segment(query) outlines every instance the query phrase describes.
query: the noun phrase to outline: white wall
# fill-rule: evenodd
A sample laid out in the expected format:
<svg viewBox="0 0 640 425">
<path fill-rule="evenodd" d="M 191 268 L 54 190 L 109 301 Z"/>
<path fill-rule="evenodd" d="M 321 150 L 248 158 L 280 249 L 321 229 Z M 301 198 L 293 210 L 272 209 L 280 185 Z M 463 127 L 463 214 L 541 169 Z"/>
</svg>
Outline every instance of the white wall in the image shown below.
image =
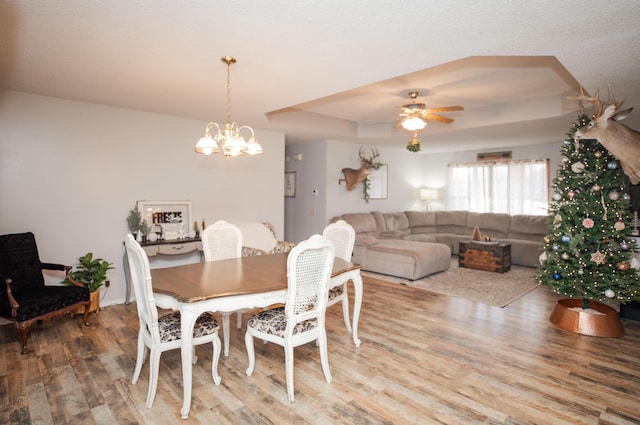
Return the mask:
<svg viewBox="0 0 640 425">
<path fill-rule="evenodd" d="M 326 173 L 327 141 L 287 146 L 286 153 L 285 169 L 296 173 L 296 198 L 285 198 L 285 234 L 287 240 L 297 242 L 304 240 L 317 233 L 321 233 L 326 223 L 326 208 L 327 186 L 325 177 Z"/>
<path fill-rule="evenodd" d="M 0 230 L 1 234 L 32 231 L 36 236 L 42 261 L 75 265 L 78 257 L 89 251 L 113 263 L 117 269 L 109 273 L 111 287 L 103 293 L 102 305 L 123 302 L 125 298 L 124 274 L 122 269 L 123 239 L 127 231 L 126 216 L 137 200 L 191 200 L 193 217 L 210 224 L 219 219 L 231 221 L 256 220 L 273 222 L 280 238 L 284 238 L 284 204 L 283 200 L 284 134 L 256 129 L 256 134 L 266 152 L 261 156 L 226 159 L 220 155 L 207 157 L 195 154 L 192 148 L 203 132 L 206 122 L 13 92 L 0 92 Z"/>
</svg>

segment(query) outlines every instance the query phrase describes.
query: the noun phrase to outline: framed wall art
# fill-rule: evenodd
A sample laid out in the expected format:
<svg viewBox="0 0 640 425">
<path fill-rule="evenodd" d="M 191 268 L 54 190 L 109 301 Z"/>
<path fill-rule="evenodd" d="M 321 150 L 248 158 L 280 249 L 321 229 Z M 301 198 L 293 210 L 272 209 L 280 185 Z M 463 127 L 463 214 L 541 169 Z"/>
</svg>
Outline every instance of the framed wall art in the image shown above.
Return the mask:
<svg viewBox="0 0 640 425">
<path fill-rule="evenodd" d="M 296 172 L 285 172 L 285 185 L 284 189 L 285 197 L 295 197 L 296 195 Z"/>
<path fill-rule="evenodd" d="M 187 237 L 191 229 L 191 201 L 157 201 L 141 200 L 137 202 L 137 206 L 142 218 L 147 224 L 151 226 L 151 231 L 160 235 L 165 239 L 169 240 Z"/>
<path fill-rule="evenodd" d="M 367 177 L 369 181 L 369 186 L 368 191 L 369 199 L 387 199 L 387 190 L 388 186 L 387 182 L 388 170 L 388 164 L 382 164 L 378 169 L 374 169 Z"/>
</svg>

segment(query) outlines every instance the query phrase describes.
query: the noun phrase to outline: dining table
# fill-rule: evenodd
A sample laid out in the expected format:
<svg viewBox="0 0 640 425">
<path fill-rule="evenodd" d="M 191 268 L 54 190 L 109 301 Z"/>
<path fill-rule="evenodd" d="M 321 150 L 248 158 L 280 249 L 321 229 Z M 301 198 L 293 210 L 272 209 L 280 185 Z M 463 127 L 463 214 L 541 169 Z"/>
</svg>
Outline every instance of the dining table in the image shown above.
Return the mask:
<svg viewBox="0 0 640 425">
<path fill-rule="evenodd" d="M 193 330 L 196 319 L 205 312 L 228 312 L 243 309 L 263 308 L 278 304 L 282 304 L 286 301 L 287 281 L 287 253 L 262 255 L 196 263 L 151 270 L 152 284 L 156 305 L 160 308 L 178 310 L 181 315 L 181 333 L 183 342 L 181 346 L 181 357 L 183 380 L 183 404 L 180 417 L 187 419 L 190 410 L 192 386 Z M 329 289 L 351 280 L 354 287 L 354 302 L 352 332 L 354 344 L 358 347 L 361 342 L 358 336 L 358 320 L 361 308 L 363 287 L 359 264 L 352 263 L 336 257 L 333 266 Z"/>
</svg>

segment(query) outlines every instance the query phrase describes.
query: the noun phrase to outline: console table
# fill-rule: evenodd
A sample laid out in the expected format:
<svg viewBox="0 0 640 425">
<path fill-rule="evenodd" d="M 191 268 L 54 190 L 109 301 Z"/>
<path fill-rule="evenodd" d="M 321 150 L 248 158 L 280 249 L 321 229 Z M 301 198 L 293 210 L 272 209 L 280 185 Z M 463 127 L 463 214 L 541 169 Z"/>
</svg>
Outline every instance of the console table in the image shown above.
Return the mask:
<svg viewBox="0 0 640 425">
<path fill-rule="evenodd" d="M 502 273 L 510 270 L 511 262 L 511 243 L 485 242 L 468 241 L 459 243 L 459 267 L 470 268 L 480 270 Z"/>
<path fill-rule="evenodd" d="M 163 256 L 171 256 L 180 255 L 203 251 L 201 240 L 198 238 L 182 238 L 184 239 L 166 240 L 159 240 L 152 242 L 145 242 L 140 244 L 146 253 L 148 257 Z M 126 287 L 125 304 L 130 302 L 131 279 L 128 258 L 125 250 L 123 257 L 123 261 Z"/>
</svg>

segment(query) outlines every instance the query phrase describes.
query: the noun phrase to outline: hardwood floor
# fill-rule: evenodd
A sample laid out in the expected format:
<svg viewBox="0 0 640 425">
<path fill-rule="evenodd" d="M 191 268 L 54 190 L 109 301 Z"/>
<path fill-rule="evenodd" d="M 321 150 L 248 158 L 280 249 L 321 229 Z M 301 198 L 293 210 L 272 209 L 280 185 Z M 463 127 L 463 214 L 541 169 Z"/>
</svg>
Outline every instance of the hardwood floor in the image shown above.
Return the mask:
<svg viewBox="0 0 640 425">
<path fill-rule="evenodd" d="M 600 338 L 577 335 L 556 329 L 547 321 L 557 297 L 544 285 L 502 309 L 393 284 L 366 279 L 360 327 L 361 347 L 356 348 L 344 327 L 340 305 L 328 310 L 329 355 L 333 381 L 330 385 L 324 379 L 316 346 L 311 344 L 295 349 L 295 404 L 287 401 L 282 347 L 256 342 L 256 368 L 252 378 L 245 375 L 247 363 L 242 332 L 231 326 L 231 356 L 221 359 L 219 369 L 223 381 L 218 387 L 211 382 L 211 346 L 197 347 L 199 359 L 194 367 L 192 408 L 188 420 L 179 419 L 183 393 L 179 350 L 163 353 L 157 395 L 152 409 L 144 408 L 148 383 L 148 368 L 145 364 L 138 384 L 130 384 L 135 363 L 138 320 L 135 303 L 104 308 L 99 316 L 91 315 L 92 326 L 84 327 L 79 316 L 46 322 L 32 329 L 28 345 L 34 352 L 21 356 L 14 326 L 0 326 L 0 424 L 306 424 L 612 424 L 640 424 L 640 322 L 626 321 L 624 338 Z"/>
</svg>

